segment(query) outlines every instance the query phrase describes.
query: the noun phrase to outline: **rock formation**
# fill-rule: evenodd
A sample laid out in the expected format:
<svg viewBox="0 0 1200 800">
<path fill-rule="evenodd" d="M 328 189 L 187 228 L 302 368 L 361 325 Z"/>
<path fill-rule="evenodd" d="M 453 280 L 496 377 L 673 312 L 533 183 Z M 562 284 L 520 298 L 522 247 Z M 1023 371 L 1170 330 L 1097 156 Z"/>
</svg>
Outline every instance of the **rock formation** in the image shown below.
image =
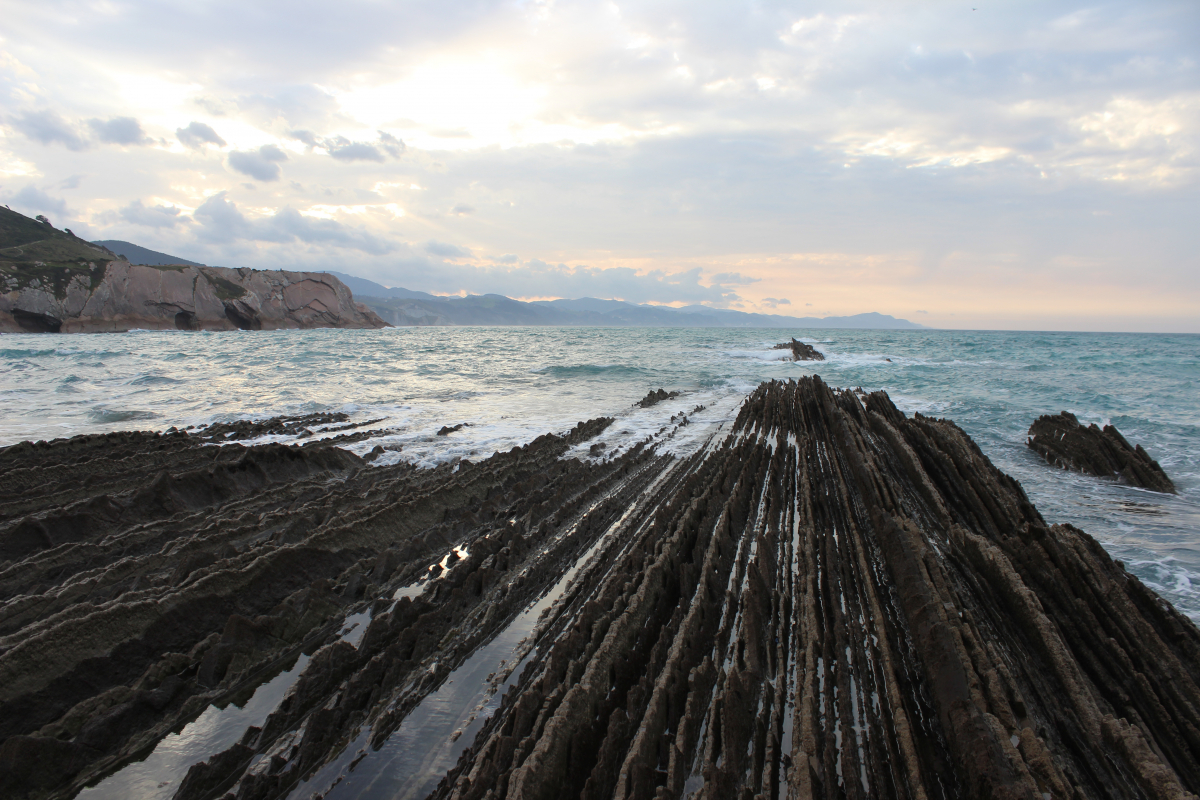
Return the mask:
<svg viewBox="0 0 1200 800">
<path fill-rule="evenodd" d="M 781 350 L 790 349 L 793 354 L 792 361 L 821 361 L 825 360 L 823 355 L 810 345 L 799 341 L 793 337 L 789 342 L 777 344 L 772 349 Z"/>
<path fill-rule="evenodd" d="M 674 391 L 668 392 L 661 388 L 658 391 L 650 390 L 646 396 L 635 404 L 642 408 L 649 408 L 663 401 L 680 396 L 680 392 Z"/>
<path fill-rule="evenodd" d="M 306 653 L 312 656 L 276 709 L 227 748 L 168 778 L 178 800 L 299 797 L 580 798 L 1186 798 L 1200 789 L 1200 632 L 1077 528 L 1046 524 L 1015 481 L 997 470 L 953 422 L 901 414 L 884 394 L 837 391 L 809 378 L 763 385 L 748 398 L 734 424 L 694 456 L 676 459 L 645 446 L 586 462 L 562 456 L 600 434 L 609 420 L 595 420 L 477 463 L 421 471 L 402 464 L 367 468 L 354 456 L 311 437 L 303 447 L 245 446 L 237 431 L 109 434 L 10 447 L 0 451 L 0 478 L 9 489 L 0 502 L 0 795 L 65 799 L 216 702 L 245 692 Z M 408 733 L 418 721 L 445 717 L 452 692 L 464 692 L 473 711 L 435 738 Z M 371 621 L 353 642 L 339 632 L 351 613 Z M 503 654 L 484 679 L 478 659 Z"/>
<path fill-rule="evenodd" d="M 1140 445 L 1131 446 L 1114 426 L 1106 425 L 1102 430 L 1095 423 L 1083 427 L 1072 413 L 1064 411 L 1056 415 L 1043 415 L 1032 424 L 1028 432 L 1027 445 L 1038 453 L 1052 465 L 1100 477 L 1116 479 L 1129 485 L 1167 493 L 1176 493 L 1175 486 L 1156 461 L 1152 459 Z"/>
<path fill-rule="evenodd" d="M 136 329 L 227 330 L 268 330 L 288 328 L 379 328 L 388 326 L 373 311 L 354 301 L 350 291 L 339 279 L 325 273 L 235 269 L 189 265 L 135 266 L 66 232 L 0 207 L 0 332 L 106 332 Z"/>
</svg>

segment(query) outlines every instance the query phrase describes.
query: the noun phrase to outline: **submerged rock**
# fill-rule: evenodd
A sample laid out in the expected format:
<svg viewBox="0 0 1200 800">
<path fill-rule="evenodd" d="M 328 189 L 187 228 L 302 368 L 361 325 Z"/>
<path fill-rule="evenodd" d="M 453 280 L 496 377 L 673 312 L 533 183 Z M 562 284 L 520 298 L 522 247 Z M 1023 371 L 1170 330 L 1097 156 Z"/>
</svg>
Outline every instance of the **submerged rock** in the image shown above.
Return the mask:
<svg viewBox="0 0 1200 800">
<path fill-rule="evenodd" d="M 358 460 L 333 448 L 295 448 L 314 462 L 281 470 L 279 456 L 224 482 L 203 477 L 260 450 L 235 444 L 217 449 L 184 434 L 88 437 L 0 450 L 0 479 L 29 475 L 30 496 L 6 495 L 0 509 L 2 532 L 39 520 L 52 538 L 0 567 L 0 795 L 68 798 L 220 699 L 231 697 L 301 650 L 312 658 L 277 708 L 222 753 L 199 753 L 175 799 L 308 797 L 625 798 L 1185 798 L 1200 790 L 1200 631 L 1075 527 L 1046 524 L 1015 481 L 995 468 L 963 431 L 949 421 L 903 415 L 884 394 L 832 390 L 817 378 L 765 384 L 748 397 L 734 425 L 694 456 L 678 459 L 640 446 L 603 460 L 562 458 L 612 422 L 598 419 L 474 464 L 420 471 L 404 465 L 358 468 Z M 172 501 L 131 503 L 139 486 L 160 471 Z M 356 644 L 339 636 L 347 613 L 370 610 L 370 620 Z M 473 673 L 465 667 L 495 643 L 511 642 Z M 424 702 L 463 693 L 464 713 Z M 407 720 L 433 721 L 403 738 Z"/>
<path fill-rule="evenodd" d="M 1073 414 L 1064 411 L 1056 415 L 1043 415 L 1032 424 L 1028 433 L 1027 445 L 1052 465 L 1100 477 L 1117 479 L 1129 485 L 1167 493 L 1176 493 L 1175 486 L 1156 461 L 1152 459 L 1140 445 L 1131 446 L 1114 426 L 1108 424 L 1102 429 L 1095 424 L 1083 426 Z"/>
<path fill-rule="evenodd" d="M 771 349 L 782 350 L 790 349 L 793 355 L 792 361 L 825 361 L 824 356 L 811 345 L 799 341 L 793 337 L 789 342 L 777 344 Z"/>
</svg>

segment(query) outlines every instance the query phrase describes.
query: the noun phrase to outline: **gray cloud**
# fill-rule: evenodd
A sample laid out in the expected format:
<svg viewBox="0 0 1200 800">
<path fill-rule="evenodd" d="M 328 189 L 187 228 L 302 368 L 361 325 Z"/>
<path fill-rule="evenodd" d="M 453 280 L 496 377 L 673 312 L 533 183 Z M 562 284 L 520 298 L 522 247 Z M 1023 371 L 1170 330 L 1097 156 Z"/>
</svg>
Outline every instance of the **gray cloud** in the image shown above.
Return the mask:
<svg viewBox="0 0 1200 800">
<path fill-rule="evenodd" d="M 307 145 L 310 150 L 318 148 L 323 149 L 334 159 L 347 162 L 358 161 L 385 162 L 388 156 L 399 159 L 404 152 L 406 147 L 403 141 L 385 131 L 377 131 L 378 139 L 374 142 L 353 141 L 343 136 L 321 137 L 306 129 L 296 129 L 288 132 L 288 136 Z"/>
<path fill-rule="evenodd" d="M 460 203 L 455 205 L 450 209 L 450 213 L 454 215 L 462 216 L 471 214 L 475 212 L 475 208 L 467 204 Z"/>
<path fill-rule="evenodd" d="M 151 228 L 175 228 L 180 222 L 185 223 L 190 220 L 185 216 L 181 216 L 180 209 L 167 206 L 146 207 L 140 200 L 135 200 L 119 211 L 121 218 L 130 223 Z"/>
<path fill-rule="evenodd" d="M 281 175 L 281 170 L 278 162 L 287 161 L 287 154 L 275 145 L 267 144 L 254 151 L 230 151 L 228 158 L 229 164 L 234 170 L 260 181 L 268 182 L 278 180 Z"/>
<path fill-rule="evenodd" d="M 372 144 L 360 142 L 343 141 L 327 144 L 329 155 L 335 159 L 347 161 L 366 161 L 383 162 L 385 158 L 382 152 Z"/>
<path fill-rule="evenodd" d="M 760 278 L 744 276 L 739 273 L 733 273 L 725 272 L 712 276 L 712 280 L 717 283 L 736 285 L 748 285 L 760 281 Z"/>
<path fill-rule="evenodd" d="M 68 150 L 79 151 L 87 149 L 88 143 L 75 127 L 55 111 L 47 109 L 32 111 L 26 111 L 10 119 L 10 124 L 17 130 L 29 138 L 46 145 L 57 143 L 64 145 Z"/>
<path fill-rule="evenodd" d="M 63 199 L 53 197 L 32 185 L 28 185 L 19 191 L 11 197 L 11 202 L 21 208 L 29 211 L 46 212 L 64 216 L 68 213 L 66 204 Z"/>
<path fill-rule="evenodd" d="M 781 305 L 791 305 L 790 301 L 786 298 L 764 298 L 761 302 L 762 305 L 774 308 Z"/>
<path fill-rule="evenodd" d="M 447 258 L 463 258 L 472 256 L 470 251 L 447 243 L 432 240 L 423 245 L 422 249 L 431 254 Z"/>
<path fill-rule="evenodd" d="M 334 220 L 308 217 L 289 207 L 282 208 L 273 216 L 252 220 L 245 217 L 235 203 L 229 200 L 225 192 L 209 197 L 192 215 L 201 225 L 200 238 L 209 244 L 231 244 L 240 241 L 258 241 L 284 244 L 293 242 L 349 248 L 373 255 L 384 255 L 395 249 L 392 243 L 364 231 L 346 226 Z"/>
<path fill-rule="evenodd" d="M 103 120 L 95 118 L 88 120 L 88 124 L 96 136 L 101 142 L 121 145 L 137 145 L 144 144 L 149 141 L 137 119 L 132 117 L 115 117 L 107 120 Z"/>
<path fill-rule="evenodd" d="M 207 144 L 212 144 L 222 148 L 227 144 L 225 140 L 221 138 L 211 126 L 197 121 L 192 121 L 187 127 L 176 129 L 176 136 L 183 145 L 191 149 L 200 150 Z"/>
</svg>

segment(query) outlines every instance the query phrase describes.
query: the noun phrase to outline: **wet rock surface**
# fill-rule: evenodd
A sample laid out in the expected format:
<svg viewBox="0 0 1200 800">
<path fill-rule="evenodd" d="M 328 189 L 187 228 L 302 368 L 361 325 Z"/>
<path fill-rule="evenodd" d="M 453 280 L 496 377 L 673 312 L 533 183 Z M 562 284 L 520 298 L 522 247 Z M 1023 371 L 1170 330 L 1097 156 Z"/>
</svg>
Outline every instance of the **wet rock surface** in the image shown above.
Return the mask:
<svg viewBox="0 0 1200 800">
<path fill-rule="evenodd" d="M 244 692 L 302 651 L 312 657 L 276 708 L 232 745 L 169 779 L 175 798 L 387 797 L 492 798 L 1184 798 L 1200 789 L 1200 631 L 1112 560 L 1090 536 L 1068 525 L 1047 525 L 1014 480 L 999 472 L 953 422 L 901 414 L 883 393 L 840 392 L 810 378 L 763 385 L 748 398 L 735 423 L 692 457 L 674 458 L 642 446 L 604 460 L 563 458 L 601 433 L 611 420 L 594 420 L 477 463 L 420 471 L 404 465 L 371 467 L 331 445 L 215 446 L 187 433 L 85 437 L 0 450 L 3 480 L 28 474 L 26 497 L 7 492 L 0 513 L 2 535 L 41 523 L 48 538 L 30 537 L 0 568 L 0 795 L 67 798 L 219 700 Z M 482 699 L 468 718 L 449 718 L 436 741 L 401 734 L 451 687 Z M 497 669 L 471 683 L 478 657 L 508 639 Z M 368 621 L 353 639 L 342 632 L 349 614 Z"/>
<path fill-rule="evenodd" d="M 668 392 L 661 388 L 656 391 L 651 389 L 646 396 L 635 404 L 642 408 L 649 408 L 663 401 L 680 396 L 680 392 L 674 391 Z"/>
<path fill-rule="evenodd" d="M 781 350 L 791 350 L 793 355 L 792 361 L 824 361 L 825 359 L 823 355 L 809 344 L 798 341 L 794 337 L 788 342 L 782 343 L 774 345 L 772 349 Z"/>
<path fill-rule="evenodd" d="M 1156 461 L 1152 459 L 1140 445 L 1132 446 L 1114 426 L 1082 425 L 1073 414 L 1064 411 L 1059 414 L 1039 417 L 1031 426 L 1028 433 L 1027 445 L 1052 465 L 1100 477 L 1115 479 L 1132 486 L 1168 493 L 1176 493 L 1175 486 Z"/>
</svg>

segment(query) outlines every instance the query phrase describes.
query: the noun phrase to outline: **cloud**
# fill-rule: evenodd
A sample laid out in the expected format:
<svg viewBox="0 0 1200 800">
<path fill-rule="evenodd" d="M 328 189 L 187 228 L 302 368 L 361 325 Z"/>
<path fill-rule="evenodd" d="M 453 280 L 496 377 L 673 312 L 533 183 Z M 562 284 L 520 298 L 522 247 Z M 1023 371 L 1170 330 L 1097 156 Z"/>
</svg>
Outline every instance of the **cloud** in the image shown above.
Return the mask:
<svg viewBox="0 0 1200 800">
<path fill-rule="evenodd" d="M 761 301 L 761 305 L 772 308 L 782 305 L 791 305 L 790 301 L 785 298 L 765 298 Z"/>
<path fill-rule="evenodd" d="M 475 208 L 469 205 L 460 203 L 453 206 L 450 210 L 450 214 L 461 216 L 471 214 L 475 212 Z"/>
<path fill-rule="evenodd" d="M 211 126 L 197 121 L 192 121 L 187 127 L 176 129 L 176 135 L 178 139 L 185 147 L 196 150 L 200 150 L 207 144 L 212 144 L 222 148 L 227 144 L 225 140 L 221 138 Z"/>
<path fill-rule="evenodd" d="M 372 144 L 360 142 L 343 141 L 327 145 L 329 155 L 335 159 L 346 161 L 366 161 L 383 162 L 385 158 L 384 154 Z"/>
<path fill-rule="evenodd" d="M 447 243 L 432 240 L 423 245 L 423 249 L 427 252 L 439 256 L 447 258 L 469 258 L 471 255 L 470 251 Z"/>
<path fill-rule="evenodd" d="M 63 199 L 53 197 L 32 185 L 28 185 L 19 191 L 11 197 L 11 202 L 26 210 L 54 213 L 64 217 L 68 213 L 66 204 Z"/>
<path fill-rule="evenodd" d="M 189 220 L 186 216 L 182 216 L 178 208 L 163 205 L 151 207 L 147 207 L 139 200 L 135 200 L 119 211 L 121 218 L 133 224 L 154 228 L 173 228 L 181 222 L 187 223 Z"/>
<path fill-rule="evenodd" d="M 116 117 L 106 120 L 93 118 L 87 121 L 89 126 L 101 142 L 126 146 L 144 144 L 149 141 L 137 119 L 132 117 Z"/>
<path fill-rule="evenodd" d="M 287 134 L 292 138 L 305 144 L 310 148 L 315 148 L 321 146 L 321 139 L 311 131 L 307 130 L 292 130 Z"/>
<path fill-rule="evenodd" d="M 10 124 L 17 130 L 29 138 L 46 145 L 58 143 L 74 151 L 81 151 L 87 149 L 88 143 L 75 127 L 55 111 L 47 109 L 24 112 L 10 120 Z"/>
<path fill-rule="evenodd" d="M 385 131 L 377 131 L 378 137 L 375 142 L 355 141 L 340 135 L 332 137 L 321 137 L 306 129 L 289 130 L 288 136 L 305 144 L 310 149 L 324 149 L 334 160 L 350 162 L 357 161 L 385 162 L 388 156 L 398 159 L 404 152 L 406 147 L 403 141 Z"/>
<path fill-rule="evenodd" d="M 306 216 L 289 207 L 285 207 L 273 215 L 254 219 L 247 218 L 224 191 L 210 197 L 193 212 L 193 217 L 201 224 L 200 237 L 203 241 L 218 244 L 231 244 L 239 241 L 266 242 L 282 244 L 297 242 L 348 248 L 374 255 L 385 255 L 394 249 L 394 244 L 367 232 L 344 225 L 334 220 Z"/>
<path fill-rule="evenodd" d="M 260 181 L 268 182 L 278 180 L 281 175 L 281 170 L 278 162 L 285 161 L 288 157 L 278 146 L 271 144 L 261 146 L 257 151 L 231 151 L 228 157 L 229 165 L 236 171 Z"/>
<path fill-rule="evenodd" d="M 720 273 L 712 276 L 713 282 L 717 283 L 739 285 L 748 285 L 760 281 L 760 278 L 744 276 L 739 273 Z"/>
</svg>

